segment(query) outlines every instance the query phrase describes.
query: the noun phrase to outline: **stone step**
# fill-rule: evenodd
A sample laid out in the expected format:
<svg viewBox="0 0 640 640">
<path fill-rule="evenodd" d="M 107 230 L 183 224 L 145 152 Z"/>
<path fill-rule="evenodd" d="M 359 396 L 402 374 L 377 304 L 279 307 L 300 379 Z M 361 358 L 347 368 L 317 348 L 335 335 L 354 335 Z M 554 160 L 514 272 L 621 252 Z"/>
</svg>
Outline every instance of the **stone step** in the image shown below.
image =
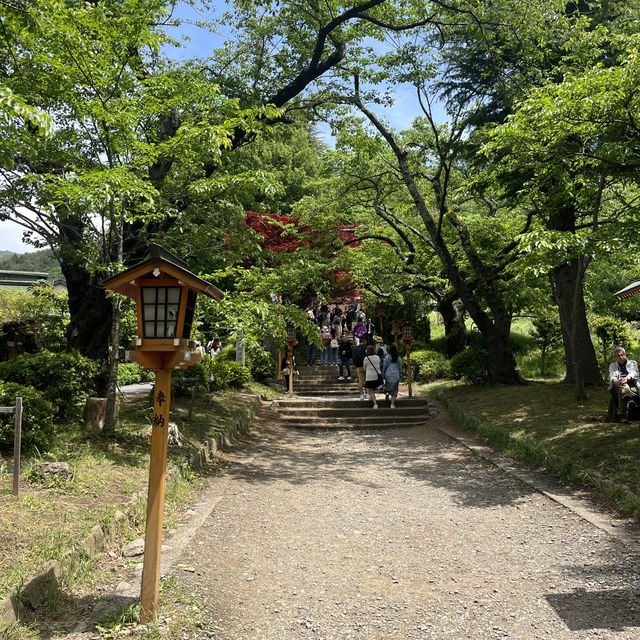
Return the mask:
<svg viewBox="0 0 640 640">
<path fill-rule="evenodd" d="M 277 401 L 277 406 L 278 410 L 303 407 L 310 408 L 358 408 L 367 404 L 371 400 L 359 401 L 357 391 L 355 397 L 351 398 L 342 398 L 300 397 L 290 400 L 286 398 Z M 397 402 L 398 408 L 420 407 L 428 411 L 428 404 L 426 398 L 420 397 L 415 397 L 409 398 L 405 396 L 398 398 Z M 384 400 L 384 394 L 377 394 L 378 405 L 390 406 L 390 402 Z"/>
<path fill-rule="evenodd" d="M 426 424 L 427 419 L 405 419 L 398 417 L 391 418 L 388 412 L 384 411 L 382 417 L 379 410 L 371 410 L 369 415 L 363 418 L 323 420 L 294 420 L 284 419 L 280 422 L 283 426 L 294 429 L 319 430 L 364 429 L 374 429 L 407 428 Z"/>
<path fill-rule="evenodd" d="M 346 379 L 342 380 L 338 380 L 337 378 L 332 378 L 321 381 L 310 381 L 304 380 L 294 381 L 294 387 L 297 386 L 304 388 L 316 389 L 316 388 L 320 389 L 328 387 L 341 387 L 348 386 L 352 384 L 357 385 L 357 378 L 353 375 L 351 380 Z"/>
<path fill-rule="evenodd" d="M 365 415 L 371 410 L 372 405 L 371 401 L 362 401 L 359 407 L 349 408 L 308 408 L 302 407 L 298 409 L 289 408 L 280 411 L 281 418 L 288 418 L 297 417 L 312 420 L 316 418 L 320 420 L 334 417 L 348 419 Z M 426 407 L 403 407 L 399 402 L 396 409 L 390 409 L 390 403 L 383 400 L 378 400 L 378 406 L 382 409 L 386 409 L 402 415 L 403 417 L 416 416 L 427 418 L 429 414 Z"/>
<path fill-rule="evenodd" d="M 298 388 L 301 389 L 308 389 L 321 391 L 323 389 L 336 388 L 350 388 L 353 386 L 357 386 L 357 379 L 339 381 L 333 377 L 332 379 L 320 382 L 312 382 L 300 380 L 293 383 L 294 389 Z M 286 383 L 280 383 L 288 388 L 288 382 Z"/>
</svg>

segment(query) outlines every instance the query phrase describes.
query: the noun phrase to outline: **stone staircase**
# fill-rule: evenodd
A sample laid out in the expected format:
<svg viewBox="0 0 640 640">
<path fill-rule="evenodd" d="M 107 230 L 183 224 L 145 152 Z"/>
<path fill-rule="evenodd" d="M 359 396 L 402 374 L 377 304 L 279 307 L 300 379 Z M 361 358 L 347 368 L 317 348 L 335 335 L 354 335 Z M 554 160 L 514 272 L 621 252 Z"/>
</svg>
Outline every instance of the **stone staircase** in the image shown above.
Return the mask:
<svg viewBox="0 0 640 640">
<path fill-rule="evenodd" d="M 286 393 L 282 399 L 275 402 L 273 408 L 279 412 L 283 426 L 301 429 L 373 429 L 409 427 L 423 424 L 438 412 L 427 397 L 418 397 L 408 398 L 405 393 L 400 395 L 395 409 L 390 409 L 390 402 L 384 400 L 384 393 L 376 393 L 379 410 L 372 409 L 371 400 L 360 401 L 355 367 L 352 367 L 353 380 L 338 381 L 339 368 L 335 366 L 322 366 L 316 365 L 311 367 L 301 366 L 299 380 L 294 382 L 294 396 L 291 400 Z"/>
</svg>

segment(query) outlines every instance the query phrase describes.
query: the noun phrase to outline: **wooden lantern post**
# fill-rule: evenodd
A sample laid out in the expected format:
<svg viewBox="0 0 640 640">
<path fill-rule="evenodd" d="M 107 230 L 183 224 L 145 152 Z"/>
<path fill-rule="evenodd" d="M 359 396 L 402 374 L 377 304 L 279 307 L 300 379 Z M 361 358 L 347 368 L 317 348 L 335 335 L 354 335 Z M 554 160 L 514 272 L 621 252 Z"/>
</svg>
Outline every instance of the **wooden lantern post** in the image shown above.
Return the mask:
<svg viewBox="0 0 640 640">
<path fill-rule="evenodd" d="M 379 320 L 380 332 L 380 336 L 383 340 L 384 342 L 383 323 L 383 318 L 385 315 L 384 311 L 380 311 L 378 312 Z"/>
<path fill-rule="evenodd" d="M 286 326 L 286 331 L 287 335 L 286 342 L 288 347 L 289 359 L 289 398 L 293 398 L 293 382 L 294 368 L 293 351 L 294 347 L 297 343 L 296 336 L 296 328 L 292 323 L 288 322 Z"/>
<path fill-rule="evenodd" d="M 414 338 L 413 334 L 415 325 L 410 322 L 404 322 L 402 325 L 402 339 L 405 344 L 406 348 L 407 373 L 408 391 L 409 397 L 412 397 L 412 374 L 410 356 L 410 346 Z"/>
<path fill-rule="evenodd" d="M 402 321 L 395 319 L 391 323 L 391 332 L 393 336 L 394 334 L 395 344 L 396 348 L 398 348 L 398 337 L 402 332 Z"/>
<path fill-rule="evenodd" d="M 200 360 L 202 354 L 193 351 L 195 344 L 189 340 L 198 295 L 203 294 L 219 301 L 223 294 L 213 285 L 199 278 L 188 270 L 186 263 L 156 244 L 150 244 L 150 259 L 104 281 L 106 288 L 136 300 L 139 337 L 132 341 L 133 350 L 125 352 L 127 359 L 136 362 L 144 368 L 156 371 L 155 379 L 146 530 L 141 592 L 141 622 L 148 623 L 157 619 L 163 517 L 169 425 L 172 370 L 185 368 Z"/>
</svg>

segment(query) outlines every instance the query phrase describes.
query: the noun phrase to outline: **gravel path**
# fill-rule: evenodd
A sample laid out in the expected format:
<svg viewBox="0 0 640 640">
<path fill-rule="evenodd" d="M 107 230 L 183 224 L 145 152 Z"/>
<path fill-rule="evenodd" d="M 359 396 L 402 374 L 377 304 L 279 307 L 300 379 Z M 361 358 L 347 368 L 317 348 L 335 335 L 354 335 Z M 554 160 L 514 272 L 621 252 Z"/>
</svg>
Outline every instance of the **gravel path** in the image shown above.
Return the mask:
<svg viewBox="0 0 640 640">
<path fill-rule="evenodd" d="M 271 422 L 249 447 L 238 453 L 223 477 L 215 480 L 218 499 L 215 508 L 191 540 L 174 570 L 184 592 L 204 597 L 212 624 L 197 637 L 230 640 L 364 639 L 495 639 L 640 639 L 640 565 L 637 546 L 627 546 L 446 437 L 437 428 L 450 425 L 445 414 L 432 419 L 428 427 L 370 432 L 288 432 Z"/>
</svg>

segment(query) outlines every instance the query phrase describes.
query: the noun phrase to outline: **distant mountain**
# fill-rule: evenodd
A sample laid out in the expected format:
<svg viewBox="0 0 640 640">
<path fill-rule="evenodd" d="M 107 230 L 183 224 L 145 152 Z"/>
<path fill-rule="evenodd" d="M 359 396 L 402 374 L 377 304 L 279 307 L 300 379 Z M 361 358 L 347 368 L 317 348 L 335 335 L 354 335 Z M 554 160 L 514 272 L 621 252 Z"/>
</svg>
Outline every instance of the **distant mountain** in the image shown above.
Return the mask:
<svg viewBox="0 0 640 640">
<path fill-rule="evenodd" d="M 59 265 L 50 249 L 45 249 L 38 251 L 19 254 L 10 251 L 0 250 L 0 270 L 45 272 L 54 277 L 62 277 L 62 273 Z"/>
</svg>

